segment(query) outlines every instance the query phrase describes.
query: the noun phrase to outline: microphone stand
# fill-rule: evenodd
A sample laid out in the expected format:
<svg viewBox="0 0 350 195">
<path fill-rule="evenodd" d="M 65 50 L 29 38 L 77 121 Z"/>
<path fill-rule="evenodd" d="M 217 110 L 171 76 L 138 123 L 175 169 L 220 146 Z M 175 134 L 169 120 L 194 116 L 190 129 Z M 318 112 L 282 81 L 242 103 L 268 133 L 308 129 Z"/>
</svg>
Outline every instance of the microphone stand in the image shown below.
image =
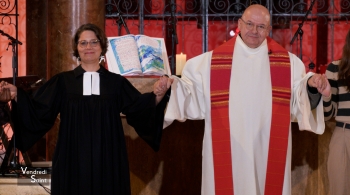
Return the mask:
<svg viewBox="0 0 350 195">
<path fill-rule="evenodd" d="M 302 39 L 303 33 L 303 32 L 302 28 L 304 23 L 307 18 L 308 15 L 311 11 L 315 2 L 315 0 L 312 0 L 310 7 L 306 13 L 301 23 L 299 23 L 299 26 L 292 39 L 290 43 L 292 45 L 295 40 L 298 36 L 299 35 L 300 39 L 299 37 L 300 43 L 300 52 L 299 57 L 302 61 L 302 43 L 303 37 Z"/>
<path fill-rule="evenodd" d="M 18 67 L 18 62 L 16 49 L 18 44 L 22 45 L 22 43 L 13 37 L 9 35 L 1 30 L 0 29 L 0 34 L 7 37 L 11 42 L 9 43 L 9 47 L 11 44 L 12 48 L 12 60 L 13 78 L 13 85 L 16 85 L 16 79 L 18 72 L 17 73 Z M 13 130 L 13 135 L 11 141 L 13 144 L 13 167 L 16 168 L 17 166 L 17 159 L 18 161 L 17 155 L 17 151 L 16 146 L 14 129 L 11 130 Z M 12 127 L 13 128 L 14 128 L 13 123 L 12 125 L 11 115 L 10 117 L 10 123 Z M 3 164 L 6 163 L 4 158 L 3 163 Z M 6 154 L 8 154 L 7 152 L 6 150 Z M 8 51 L 8 48 L 7 49 Z M 9 153 L 10 155 L 10 152 Z"/>
<path fill-rule="evenodd" d="M 114 0 L 114 4 L 116 5 L 117 11 L 117 15 L 119 18 L 118 22 L 117 20 L 118 28 L 118 36 L 122 35 L 121 34 L 121 25 L 123 25 L 128 35 L 129 34 L 130 34 L 129 30 L 121 14 L 121 12 L 118 6 Z"/>
<path fill-rule="evenodd" d="M 175 52 L 176 48 L 175 48 L 178 43 L 178 41 L 176 29 L 176 16 L 175 18 L 176 4 L 175 5 L 174 0 L 171 0 L 170 7 L 171 5 L 171 19 L 172 29 L 171 27 L 172 35 L 172 47 L 171 64 L 171 73 L 174 74 L 175 74 Z"/>
</svg>

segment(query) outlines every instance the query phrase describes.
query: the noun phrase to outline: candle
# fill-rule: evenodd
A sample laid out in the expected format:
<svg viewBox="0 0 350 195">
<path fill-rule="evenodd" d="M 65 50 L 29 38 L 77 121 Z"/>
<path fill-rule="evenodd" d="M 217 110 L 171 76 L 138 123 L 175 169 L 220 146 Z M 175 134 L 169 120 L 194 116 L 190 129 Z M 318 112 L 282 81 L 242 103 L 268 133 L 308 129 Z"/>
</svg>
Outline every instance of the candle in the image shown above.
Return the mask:
<svg viewBox="0 0 350 195">
<path fill-rule="evenodd" d="M 176 57 L 176 75 L 181 75 L 183 68 L 186 62 L 186 54 L 180 53 L 182 54 L 177 54 Z"/>
</svg>

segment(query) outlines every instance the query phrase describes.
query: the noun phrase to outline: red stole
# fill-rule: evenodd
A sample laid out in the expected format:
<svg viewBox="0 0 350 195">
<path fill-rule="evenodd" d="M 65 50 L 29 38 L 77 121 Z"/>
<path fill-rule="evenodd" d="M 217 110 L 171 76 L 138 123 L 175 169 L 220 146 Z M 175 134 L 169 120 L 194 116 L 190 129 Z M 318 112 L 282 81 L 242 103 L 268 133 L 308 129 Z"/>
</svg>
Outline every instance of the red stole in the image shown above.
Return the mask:
<svg viewBox="0 0 350 195">
<path fill-rule="evenodd" d="M 214 165 L 215 195 L 219 195 L 223 194 L 228 195 L 234 193 L 233 188 L 233 182 L 230 138 L 229 105 L 229 90 L 232 62 L 232 56 L 236 39 L 236 36 L 214 50 L 212 55 L 210 83 L 211 89 L 211 108 L 213 157 Z M 289 129 L 290 125 L 290 102 L 291 82 L 290 61 L 288 52 L 271 38 L 267 37 L 267 41 L 269 54 L 272 89 L 272 117 L 270 133 L 270 137 L 266 178 L 265 191 L 265 195 L 274 194 L 282 194 L 284 175 L 287 153 Z"/>
</svg>

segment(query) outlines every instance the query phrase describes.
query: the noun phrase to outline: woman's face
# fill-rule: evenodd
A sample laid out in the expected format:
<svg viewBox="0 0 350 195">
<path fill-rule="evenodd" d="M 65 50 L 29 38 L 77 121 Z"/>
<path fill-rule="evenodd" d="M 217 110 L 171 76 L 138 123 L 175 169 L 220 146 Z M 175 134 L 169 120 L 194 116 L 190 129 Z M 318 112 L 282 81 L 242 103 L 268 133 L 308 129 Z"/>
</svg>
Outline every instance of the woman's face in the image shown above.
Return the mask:
<svg viewBox="0 0 350 195">
<path fill-rule="evenodd" d="M 102 48 L 101 47 L 100 42 L 93 31 L 88 30 L 81 32 L 78 42 L 77 47 L 79 55 L 81 59 L 82 64 L 99 64 L 99 59 L 102 52 Z"/>
</svg>

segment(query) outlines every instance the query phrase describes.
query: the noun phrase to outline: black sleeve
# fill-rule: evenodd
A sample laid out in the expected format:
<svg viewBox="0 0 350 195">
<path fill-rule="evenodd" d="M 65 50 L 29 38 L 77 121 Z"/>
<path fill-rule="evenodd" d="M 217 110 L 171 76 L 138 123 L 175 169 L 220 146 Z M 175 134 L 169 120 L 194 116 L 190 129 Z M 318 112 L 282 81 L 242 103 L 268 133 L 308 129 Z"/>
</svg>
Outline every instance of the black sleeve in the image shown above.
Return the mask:
<svg viewBox="0 0 350 195">
<path fill-rule="evenodd" d="M 19 88 L 18 87 L 17 94 L 17 101 L 12 101 L 11 117 L 13 121 L 13 128 L 16 138 L 16 142 L 17 148 L 23 152 L 27 151 L 31 147 L 51 129 L 56 119 L 60 109 L 60 105 L 63 93 L 61 89 L 59 80 L 58 76 L 55 76 L 51 79 L 37 91 L 35 97 L 31 98 L 26 92 Z"/>
<path fill-rule="evenodd" d="M 170 96 L 165 95 L 163 99 L 159 102 L 157 107 L 155 101 L 156 95 L 152 92 L 139 95 L 130 106 L 123 110 L 123 112 L 126 116 L 128 124 L 132 126 L 141 138 L 153 148 L 153 150 L 157 151 L 159 150 L 162 134 L 165 109 Z M 167 91 L 170 92 L 170 89 Z"/>
<path fill-rule="evenodd" d="M 308 96 L 310 104 L 311 110 L 316 108 L 319 103 L 321 99 L 321 94 L 319 93 L 318 92 L 317 88 L 311 87 L 307 84 L 307 88 Z"/>
<path fill-rule="evenodd" d="M 9 114 L 9 110 L 8 103 L 6 102 L 0 102 L 0 124 L 1 126 L 9 122 L 10 121 Z"/>
</svg>

